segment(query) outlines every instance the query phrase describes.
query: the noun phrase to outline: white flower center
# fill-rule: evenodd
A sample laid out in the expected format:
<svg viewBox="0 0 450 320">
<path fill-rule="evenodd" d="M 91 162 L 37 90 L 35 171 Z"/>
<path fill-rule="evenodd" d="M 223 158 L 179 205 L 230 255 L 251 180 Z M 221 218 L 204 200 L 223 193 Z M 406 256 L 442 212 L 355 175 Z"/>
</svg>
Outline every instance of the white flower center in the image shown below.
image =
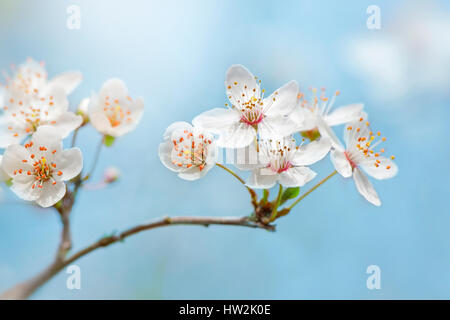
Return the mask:
<svg viewBox="0 0 450 320">
<path fill-rule="evenodd" d="M 114 101 L 110 101 L 109 95 L 105 97 L 104 105 L 105 105 L 103 109 L 104 113 L 108 119 L 112 127 L 116 127 L 126 122 L 132 122 L 131 113 L 132 113 L 128 108 L 124 107 L 124 103 L 120 103 L 119 99 L 115 99 Z M 126 96 L 127 100 L 132 101 L 132 97 Z"/>
<path fill-rule="evenodd" d="M 230 101 L 234 100 L 237 105 L 233 105 L 232 108 L 239 112 L 241 122 L 253 127 L 256 128 L 260 122 L 264 119 L 264 114 L 263 97 L 260 93 L 258 88 L 258 91 L 254 88 L 250 90 L 247 85 L 248 84 L 235 82 L 234 81 L 233 86 L 239 89 L 239 95 L 229 96 Z M 228 90 L 232 90 L 232 85 L 229 85 Z M 260 92 L 264 93 L 264 89 Z"/>
<path fill-rule="evenodd" d="M 36 131 L 37 127 L 43 124 L 47 123 L 47 117 L 51 108 L 55 107 L 54 106 L 53 96 L 46 97 L 39 95 L 39 89 L 33 89 L 31 93 L 26 93 L 32 95 L 31 100 L 39 103 L 39 106 L 35 106 L 31 105 L 25 106 L 26 103 L 30 103 L 32 102 L 25 102 L 21 99 L 17 100 L 11 97 L 9 101 L 9 106 L 4 106 L 5 112 L 11 108 L 11 113 L 9 114 L 22 125 L 18 126 L 21 127 L 24 122 L 25 124 L 25 132 L 30 134 Z M 8 128 L 13 134 L 16 138 L 18 134 L 13 126 L 9 126 Z M 49 124 L 55 124 L 55 121 L 50 121 Z M 25 101 L 29 100 L 27 96 Z"/>
<path fill-rule="evenodd" d="M 303 93 L 299 93 L 298 97 L 301 106 L 308 109 L 313 113 L 318 116 L 324 116 L 328 114 L 331 110 L 334 104 L 336 97 L 340 95 L 340 91 L 336 91 L 334 95 L 330 99 L 325 96 L 325 88 L 322 88 L 320 95 L 317 95 L 317 88 L 310 88 L 312 94 L 310 100 L 306 100 Z"/>
<path fill-rule="evenodd" d="M 281 173 L 289 169 L 293 166 L 291 160 L 296 152 L 299 150 L 299 146 L 296 146 L 295 140 L 291 138 L 285 138 L 276 142 L 271 140 L 263 142 L 261 149 L 264 154 L 269 160 L 267 167 L 275 173 Z"/>
<path fill-rule="evenodd" d="M 253 96 L 245 102 L 241 102 L 240 105 L 241 122 L 245 123 L 250 126 L 256 126 L 262 121 L 264 117 L 263 110 L 263 103 L 261 99 Z"/>
<path fill-rule="evenodd" d="M 364 119 L 361 117 L 357 126 L 347 126 L 348 133 L 351 137 L 345 154 L 353 169 L 361 162 L 368 159 L 373 160 L 373 165 L 378 168 L 381 164 L 379 158 L 385 151 L 384 147 L 378 150 L 374 149 L 382 142 L 386 141 L 386 137 L 381 137 L 380 131 L 375 134 L 369 128 L 370 123 L 367 120 L 364 124 Z M 360 134 L 361 130 L 366 130 L 369 129 L 365 135 Z M 387 170 L 391 169 L 390 165 L 386 165 L 385 169 Z M 394 156 L 389 157 L 394 160 Z"/>
<path fill-rule="evenodd" d="M 32 189 L 39 188 L 43 188 L 43 184 L 49 180 L 52 184 L 52 185 L 56 185 L 56 181 L 54 179 L 54 174 L 60 176 L 63 174 L 62 171 L 56 170 L 57 166 L 55 162 L 50 162 L 43 156 L 39 159 L 36 158 L 35 154 L 31 153 L 28 159 L 23 159 L 21 163 L 32 163 L 33 169 L 29 170 L 18 169 L 14 171 L 14 175 L 20 174 L 25 174 L 29 176 L 34 176 L 35 181 L 32 186 Z M 29 148 L 33 146 L 33 142 L 25 144 L 25 148 Z M 47 151 L 47 148 L 44 146 L 40 146 L 39 149 L 41 151 Z M 58 151 L 54 150 L 53 149 L 52 154 L 54 154 Z"/>
<path fill-rule="evenodd" d="M 184 130 L 183 135 L 172 141 L 173 142 L 172 163 L 177 166 L 186 168 L 197 167 L 202 171 L 206 163 L 208 155 L 208 149 L 212 142 L 212 140 L 207 138 L 204 134 L 201 133 L 197 135 L 189 130 Z"/>
</svg>

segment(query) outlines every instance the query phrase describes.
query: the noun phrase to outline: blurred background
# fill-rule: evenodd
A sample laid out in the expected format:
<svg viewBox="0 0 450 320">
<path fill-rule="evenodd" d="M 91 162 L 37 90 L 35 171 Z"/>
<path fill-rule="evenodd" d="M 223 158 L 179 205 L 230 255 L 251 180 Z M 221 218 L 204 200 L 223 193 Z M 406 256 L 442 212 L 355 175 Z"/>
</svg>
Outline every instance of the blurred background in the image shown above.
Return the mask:
<svg viewBox="0 0 450 320">
<path fill-rule="evenodd" d="M 74 110 L 82 98 L 98 90 L 106 79 L 119 76 L 126 82 L 133 97 L 142 96 L 147 107 L 138 129 L 117 140 L 114 147 L 103 150 L 94 180 L 100 180 L 104 169 L 111 164 L 121 169 L 121 180 L 103 190 L 82 192 L 71 216 L 75 251 L 107 234 L 165 215 L 247 215 L 251 209 L 245 189 L 223 170 L 213 168 L 204 179 L 193 182 L 183 181 L 160 164 L 157 152 L 165 128 L 174 121 L 189 121 L 199 113 L 227 103 L 223 84 L 225 71 L 232 64 L 243 64 L 262 79 L 264 88 L 270 93 L 290 80 L 296 79 L 303 89 L 313 86 L 342 91 L 336 105 L 364 102 L 374 128 L 388 137 L 387 152 L 396 156 L 400 171 L 396 179 L 373 182 L 384 204 L 379 208 L 370 205 L 356 192 L 353 182 L 337 176 L 308 197 L 288 216 L 278 220 L 276 233 L 236 227 L 216 227 L 176 226 L 139 234 L 121 243 L 95 252 L 76 262 L 81 269 L 81 290 L 67 290 L 66 285 L 67 274 L 61 273 L 32 296 L 37 299 L 359 299 L 450 299 L 450 218 L 448 206 L 450 150 L 445 138 L 450 118 L 450 3 L 443 1 L 398 1 L 364 0 L 340 2 L 334 1 L 162 1 L 2 0 L 0 4 L 0 69 L 9 70 L 10 64 L 19 64 L 29 57 L 45 62 L 51 77 L 64 71 L 80 70 L 85 78 L 70 98 Z M 16 196 L 3 186 L 0 208 L 0 291 L 37 273 L 53 259 L 59 239 L 60 226 L 56 212 L 18 205 Z M 79 145 L 89 167 L 100 135 L 91 128 L 79 131 Z M 368 290 L 366 269 L 370 264 L 381 267 L 381 290 Z M 70 30 L 66 25 L 69 5 L 78 5 L 81 11 L 81 29 Z M 366 25 L 369 5 L 380 6 L 381 29 L 369 30 Z M 316 181 L 329 174 L 333 169 L 328 157 L 313 167 L 319 174 Z"/>
</svg>

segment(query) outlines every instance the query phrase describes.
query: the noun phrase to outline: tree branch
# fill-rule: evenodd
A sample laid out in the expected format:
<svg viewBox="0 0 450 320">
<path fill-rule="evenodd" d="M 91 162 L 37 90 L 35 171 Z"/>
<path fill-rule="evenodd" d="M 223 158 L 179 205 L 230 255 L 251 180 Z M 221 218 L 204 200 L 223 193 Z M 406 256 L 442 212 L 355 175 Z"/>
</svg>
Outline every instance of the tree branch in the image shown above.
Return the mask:
<svg viewBox="0 0 450 320">
<path fill-rule="evenodd" d="M 61 220 L 63 228 L 62 230 L 61 239 L 57 255 L 60 259 L 64 259 L 65 256 L 72 246 L 71 236 L 70 225 L 70 221 L 69 216 L 70 212 L 66 212 L 64 209 L 61 214 Z"/>
<path fill-rule="evenodd" d="M 60 255 L 62 244 L 66 241 L 64 235 L 64 221 L 63 224 L 63 232 L 62 241 L 59 247 L 58 253 L 54 261 L 49 266 L 36 276 L 11 288 L 0 295 L 0 299 L 26 299 L 65 267 L 86 255 L 96 250 L 124 240 L 126 238 L 144 231 L 166 226 L 179 225 L 198 225 L 202 226 L 217 225 L 221 225 L 240 226 L 252 228 L 259 228 L 271 231 L 275 231 L 275 226 L 251 220 L 247 217 L 165 217 L 146 224 L 138 225 L 122 232 L 117 235 L 106 236 L 65 259 L 65 255 Z"/>
</svg>

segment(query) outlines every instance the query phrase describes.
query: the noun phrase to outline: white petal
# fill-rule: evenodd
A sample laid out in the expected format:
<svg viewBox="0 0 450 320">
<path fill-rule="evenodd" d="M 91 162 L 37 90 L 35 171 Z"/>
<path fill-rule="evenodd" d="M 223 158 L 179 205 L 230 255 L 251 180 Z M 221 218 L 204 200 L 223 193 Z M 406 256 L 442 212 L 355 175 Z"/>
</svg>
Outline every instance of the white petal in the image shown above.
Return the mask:
<svg viewBox="0 0 450 320">
<path fill-rule="evenodd" d="M 345 178 L 349 178 L 352 174 L 352 169 L 351 165 L 347 159 L 344 152 L 342 151 L 332 149 L 330 154 L 331 160 L 337 172 L 343 176 Z"/>
<path fill-rule="evenodd" d="M 321 135 L 322 136 L 327 138 L 330 139 L 332 147 L 336 148 L 335 149 L 343 151 L 344 147 L 331 128 L 321 117 L 317 117 L 316 120 L 317 126 L 319 131 Z"/>
<path fill-rule="evenodd" d="M 44 208 L 49 207 L 55 204 L 60 200 L 62 199 L 66 192 L 66 187 L 65 183 L 60 181 L 53 185 L 50 181 L 46 181 L 48 182 L 45 182 L 38 198 L 35 200 L 37 204 Z"/>
<path fill-rule="evenodd" d="M 260 98 L 260 88 L 253 74 L 247 69 L 241 65 L 233 65 L 227 70 L 226 75 L 225 86 L 227 95 L 233 105 L 237 105 L 239 103 L 236 101 L 244 99 L 248 100 L 252 97 Z M 246 97 L 241 97 L 243 93 Z"/>
<path fill-rule="evenodd" d="M 32 80 L 36 80 L 37 78 L 44 80 L 45 80 L 47 76 L 47 72 L 43 63 L 39 62 L 36 61 L 31 58 L 27 58 L 27 60 L 23 63 L 19 65 L 16 71 L 15 77 L 17 77 L 19 73 L 23 78 L 24 74 L 26 76 L 31 76 L 36 79 L 32 79 Z M 36 74 L 39 74 L 39 77 L 36 77 Z"/>
<path fill-rule="evenodd" d="M 356 168 L 354 170 L 353 176 L 358 192 L 368 201 L 376 206 L 380 206 L 381 202 L 375 190 L 372 185 L 368 179 L 360 169 Z"/>
<path fill-rule="evenodd" d="M 238 112 L 234 110 L 230 109 L 218 108 L 213 109 L 203 113 L 194 118 L 192 122 L 194 126 L 202 127 L 211 131 L 212 133 L 219 134 L 224 130 L 227 130 L 227 128 L 240 121 L 240 117 Z"/>
<path fill-rule="evenodd" d="M 27 149 L 20 145 L 10 145 L 6 150 L 3 156 L 2 164 L 2 168 L 6 174 L 13 178 L 11 189 L 16 195 L 25 200 L 30 201 L 35 200 L 38 196 L 38 190 L 33 190 L 32 186 L 35 181 L 34 175 L 27 175 L 27 171 L 33 171 L 32 165 L 28 163 L 25 163 L 21 160 L 30 160 L 30 154 Z M 22 174 L 19 173 L 21 168 Z"/>
<path fill-rule="evenodd" d="M 15 144 L 9 146 L 4 153 L 2 161 L 2 169 L 8 176 L 13 177 L 19 181 L 23 181 L 28 182 L 28 177 L 25 173 L 26 172 L 33 169 L 32 165 L 29 163 L 30 158 L 30 154 L 28 150 L 24 147 L 20 145 Z M 18 174 L 18 170 L 20 170 L 21 168 L 23 172 L 22 174 Z M 23 160 L 27 160 L 28 162 L 24 163 Z"/>
<path fill-rule="evenodd" d="M 206 164 L 204 168 L 201 170 L 197 167 L 192 167 L 183 171 L 179 172 L 178 175 L 181 178 L 185 180 L 192 181 L 199 179 L 205 176 L 209 170 L 210 170 L 216 165 L 214 164 Z"/>
<path fill-rule="evenodd" d="M 138 125 L 143 114 L 144 107 L 144 103 L 142 99 L 138 98 L 131 104 L 128 107 L 131 112 L 131 114 L 127 117 L 131 120 L 125 120 L 119 125 L 115 127 L 111 127 L 109 130 L 109 134 L 114 137 L 119 137 L 134 130 Z"/>
<path fill-rule="evenodd" d="M 381 156 L 376 158 L 372 157 L 370 159 L 366 158 L 363 163 L 360 163 L 360 165 L 366 173 L 376 179 L 382 180 L 391 178 L 395 176 L 398 172 L 398 168 L 394 161 L 390 159 Z M 377 163 L 378 166 L 375 166 L 375 163 Z M 377 160 L 380 162 L 375 161 Z"/>
<path fill-rule="evenodd" d="M 55 123 L 51 125 L 56 128 L 61 136 L 62 138 L 66 138 L 70 133 L 76 129 L 81 125 L 83 120 L 82 116 L 74 114 L 73 112 L 68 111 L 63 113 L 55 120 L 54 119 Z"/>
<path fill-rule="evenodd" d="M 272 174 L 268 174 L 268 170 L 265 170 L 257 169 L 253 171 L 252 172 L 246 183 L 247 186 L 251 188 L 262 189 L 268 189 L 274 186 L 275 185 L 278 178 L 278 175 L 274 173 Z"/>
<path fill-rule="evenodd" d="M 69 94 L 79 85 L 82 80 L 82 74 L 79 72 L 66 72 L 56 76 L 51 80 L 49 84 L 52 85 L 62 86 L 67 94 Z"/>
<path fill-rule="evenodd" d="M 179 172 L 181 169 L 180 167 L 172 163 L 172 156 L 173 145 L 172 141 L 165 141 L 159 145 L 158 154 L 160 159 L 164 166 L 168 168 L 170 170 L 175 172 Z"/>
<path fill-rule="evenodd" d="M 354 121 L 347 124 L 344 129 L 344 140 L 347 147 L 350 151 L 354 151 L 359 150 L 355 147 L 358 142 L 358 138 L 363 137 L 368 137 L 370 132 L 370 128 L 366 125 L 367 120 L 367 116 L 363 111 L 361 117 L 364 121 Z M 347 130 L 350 126 L 353 130 Z"/>
<path fill-rule="evenodd" d="M 36 186 L 33 190 L 32 186 L 35 182 L 34 176 L 32 175 L 30 176 L 25 176 L 26 180 L 22 181 L 18 181 L 16 177 L 12 179 L 12 185 L 10 189 L 20 198 L 27 201 L 33 201 L 37 199 L 39 197 L 42 190 Z"/>
<path fill-rule="evenodd" d="M 13 117 L 12 114 L 14 112 L 3 112 L 0 116 L 0 148 L 5 148 L 12 144 L 19 144 L 29 135 L 26 131 L 27 126 L 25 122 L 18 121 L 17 117 Z"/>
<path fill-rule="evenodd" d="M 287 187 L 299 187 L 303 186 L 310 181 L 316 176 L 316 173 L 310 169 L 306 167 L 292 167 L 287 170 L 281 173 L 279 181 L 282 186 Z"/>
<path fill-rule="evenodd" d="M 61 171 L 63 175 L 58 176 L 59 180 L 64 181 L 70 180 L 78 175 L 81 171 L 83 167 L 83 157 L 80 148 L 71 148 L 73 149 L 63 150 L 55 162 L 57 166 L 56 170 Z"/>
<path fill-rule="evenodd" d="M 258 128 L 258 133 L 261 139 L 272 139 L 276 140 L 291 135 L 297 131 L 298 125 L 294 122 L 288 117 L 280 115 L 276 116 L 267 116 L 259 123 Z"/>
<path fill-rule="evenodd" d="M 363 109 L 364 105 L 360 103 L 356 104 L 352 104 L 340 107 L 328 115 L 324 117 L 325 122 L 330 126 L 334 126 L 354 121 L 361 117 L 361 112 Z"/>
<path fill-rule="evenodd" d="M 298 105 L 288 117 L 294 122 L 298 125 L 297 126 L 296 131 L 302 132 L 303 131 L 308 131 L 316 128 L 317 127 L 316 120 L 316 116 L 308 109 L 304 107 L 299 106 Z"/>
<path fill-rule="evenodd" d="M 46 110 L 48 114 L 48 119 L 58 116 L 64 112 L 68 111 L 69 107 L 69 103 L 67 98 L 67 94 L 64 88 L 59 86 L 53 85 L 55 86 L 47 87 L 43 95 L 46 99 L 44 101 L 38 100 L 34 101 L 38 106 L 34 105 L 35 108 L 40 107 L 41 110 Z M 51 97 L 52 106 L 47 106 Z"/>
<path fill-rule="evenodd" d="M 256 132 L 254 128 L 244 123 L 237 123 L 227 128 L 227 130 L 222 132 L 217 142 L 217 145 L 224 148 L 242 148 L 247 146 L 255 140 L 256 136 Z"/>
<path fill-rule="evenodd" d="M 2 161 L 3 157 L 4 156 L 0 155 L 0 182 L 2 182 L 6 181 L 10 179 L 10 176 L 3 170 L 2 165 Z"/>
<path fill-rule="evenodd" d="M 28 150 L 29 152 L 34 154 L 38 159 L 42 156 L 46 158 L 50 161 L 55 157 L 55 153 L 59 155 L 62 150 L 62 139 L 59 131 L 52 126 L 44 125 L 38 127 L 37 131 L 32 136 L 31 140 L 33 144 Z M 40 150 L 41 146 L 45 147 L 47 150 Z"/>
<path fill-rule="evenodd" d="M 166 139 L 172 140 L 176 135 L 182 134 L 184 130 L 192 130 L 193 127 L 190 123 L 182 121 L 178 121 L 173 123 L 168 127 L 164 133 L 163 137 L 166 141 Z"/>
<path fill-rule="evenodd" d="M 277 90 L 271 95 L 263 100 L 264 106 L 264 114 L 269 116 L 272 115 L 288 115 L 296 108 L 297 104 L 297 96 L 299 92 L 298 82 L 292 80 Z"/>
<path fill-rule="evenodd" d="M 99 99 L 103 102 L 107 96 L 108 98 L 112 100 L 119 99 L 119 100 L 125 98 L 128 94 L 128 90 L 124 82 L 121 80 L 117 78 L 113 78 L 108 80 L 103 84 L 101 89 L 99 93 Z"/>
<path fill-rule="evenodd" d="M 5 125 L 0 124 L 0 148 L 7 148 L 9 145 L 14 144 L 18 144 L 22 142 L 28 135 L 25 130 L 16 130 L 12 131 L 8 129 L 8 125 L 4 126 Z"/>
<path fill-rule="evenodd" d="M 112 127 L 110 122 L 106 116 L 101 112 L 94 112 L 90 114 L 90 122 L 95 129 L 101 133 L 111 135 L 112 131 Z"/>
<path fill-rule="evenodd" d="M 324 137 L 323 137 L 318 140 L 311 142 L 306 145 L 301 146 L 296 152 L 292 160 L 291 161 L 293 165 L 298 166 L 302 166 L 311 165 L 315 163 L 325 157 L 329 150 L 330 150 L 331 146 L 330 140 Z"/>
</svg>

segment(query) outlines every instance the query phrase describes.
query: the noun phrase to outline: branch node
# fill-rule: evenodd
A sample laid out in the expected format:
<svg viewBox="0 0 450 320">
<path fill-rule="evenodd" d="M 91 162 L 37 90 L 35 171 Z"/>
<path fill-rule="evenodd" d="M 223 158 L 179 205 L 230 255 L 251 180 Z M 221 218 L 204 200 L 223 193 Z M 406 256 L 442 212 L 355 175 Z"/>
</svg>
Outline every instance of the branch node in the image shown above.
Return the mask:
<svg viewBox="0 0 450 320">
<path fill-rule="evenodd" d="M 167 224 L 171 224 L 172 223 L 172 219 L 171 218 L 167 216 L 167 217 L 164 218 L 164 223 Z"/>
</svg>

